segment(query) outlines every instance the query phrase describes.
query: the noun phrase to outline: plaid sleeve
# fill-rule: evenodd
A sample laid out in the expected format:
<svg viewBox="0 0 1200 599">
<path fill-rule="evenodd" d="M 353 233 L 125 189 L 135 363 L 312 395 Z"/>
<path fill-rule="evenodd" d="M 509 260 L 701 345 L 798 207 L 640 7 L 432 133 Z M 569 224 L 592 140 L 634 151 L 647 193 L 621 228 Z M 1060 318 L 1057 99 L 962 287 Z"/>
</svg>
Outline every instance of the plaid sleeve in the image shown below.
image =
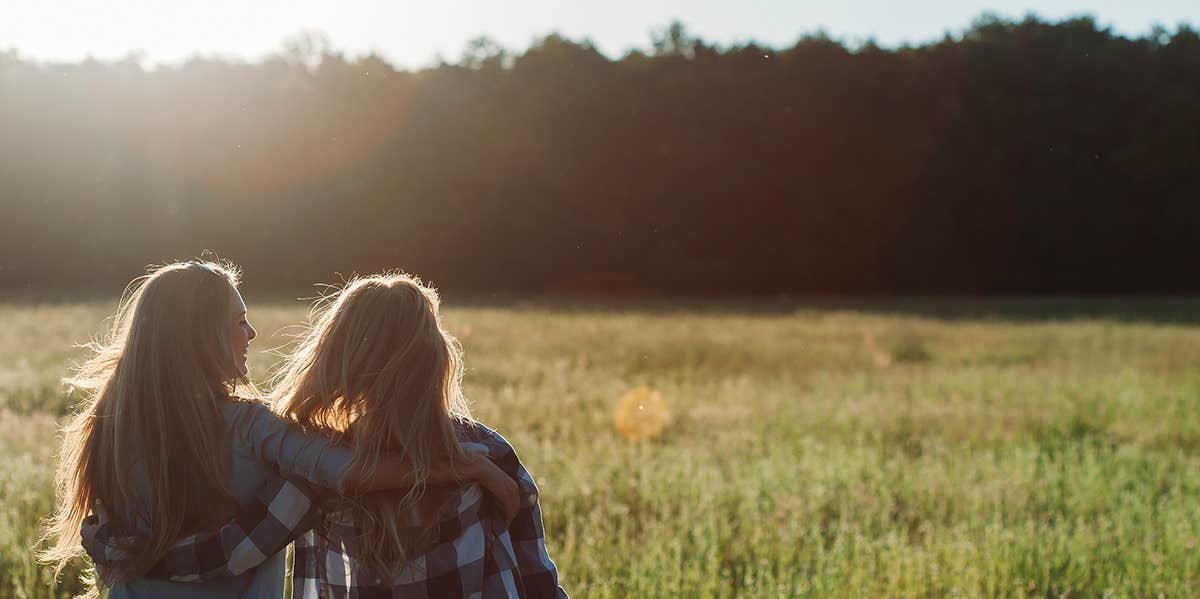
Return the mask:
<svg viewBox="0 0 1200 599">
<path fill-rule="evenodd" d="M 517 481 L 521 492 L 521 506 L 514 520 L 509 524 L 508 532 L 515 554 L 519 585 L 523 590 L 520 596 L 531 599 L 567 599 L 567 594 L 558 583 L 557 567 L 548 554 L 544 538 L 544 530 L 538 497 L 538 488 L 532 476 L 518 458 L 515 450 L 498 432 L 477 423 L 473 430 L 465 435 L 470 442 L 480 443 L 487 448 L 489 458 Z"/>
<path fill-rule="evenodd" d="M 196 533 L 180 539 L 168 549 L 164 557 L 144 576 L 180 582 L 202 582 L 218 578 L 237 576 L 260 564 L 317 523 L 322 516 L 320 506 L 321 491 L 305 481 L 275 475 L 268 478 L 250 501 L 240 504 L 238 514 L 217 529 Z M 128 552 L 143 543 L 145 538 L 119 530 L 108 520 L 101 509 L 87 518 L 81 531 L 82 544 L 100 570 L 118 570 L 126 563 Z"/>
<path fill-rule="evenodd" d="M 88 515 L 81 524 L 81 545 L 92 560 L 97 574 L 104 586 L 112 587 L 115 581 L 114 576 L 127 570 L 131 563 L 130 553 L 139 551 L 146 539 L 142 536 L 128 534 L 118 528 L 113 521 L 109 519 L 105 506 L 98 499 L 93 506 L 93 513 Z"/>
</svg>

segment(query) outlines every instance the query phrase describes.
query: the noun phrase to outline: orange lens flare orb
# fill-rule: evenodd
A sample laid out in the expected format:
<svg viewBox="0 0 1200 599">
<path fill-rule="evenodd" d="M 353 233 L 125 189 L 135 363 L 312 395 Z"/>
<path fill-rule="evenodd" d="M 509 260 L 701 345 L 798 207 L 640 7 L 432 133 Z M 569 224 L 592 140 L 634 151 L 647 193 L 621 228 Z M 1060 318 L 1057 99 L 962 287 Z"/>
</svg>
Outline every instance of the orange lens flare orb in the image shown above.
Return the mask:
<svg viewBox="0 0 1200 599">
<path fill-rule="evenodd" d="M 619 401 L 614 412 L 614 426 L 619 433 L 626 438 L 635 441 L 642 441 L 658 437 L 671 422 L 672 418 L 668 407 L 660 392 L 648 386 L 641 386 L 626 393 Z"/>
</svg>

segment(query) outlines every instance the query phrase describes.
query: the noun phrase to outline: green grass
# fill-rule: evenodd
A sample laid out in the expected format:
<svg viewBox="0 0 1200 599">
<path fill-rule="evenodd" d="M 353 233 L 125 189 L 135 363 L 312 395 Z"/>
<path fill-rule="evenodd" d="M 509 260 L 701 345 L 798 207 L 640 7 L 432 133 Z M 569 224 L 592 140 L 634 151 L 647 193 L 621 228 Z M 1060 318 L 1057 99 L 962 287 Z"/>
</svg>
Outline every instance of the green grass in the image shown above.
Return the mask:
<svg viewBox="0 0 1200 599">
<path fill-rule="evenodd" d="M 507 435 L 540 482 L 548 546 L 566 588 L 574 597 L 1185 596 L 1200 594 L 1200 333 L 1186 303 L 1173 302 L 1165 325 L 1106 311 L 1104 303 L 1073 301 L 963 306 L 941 301 L 873 302 L 839 310 L 835 304 L 735 304 L 637 307 L 544 305 L 450 308 L 447 320 L 467 348 L 467 391 L 478 417 Z M 29 558 L 39 519 L 49 511 L 56 422 L 70 407 L 57 382 L 80 352 L 71 347 L 97 331 L 112 302 L 38 304 L 26 300 L 0 303 L 0 557 L 0 597 L 65 597 L 76 586 L 71 576 L 52 592 L 46 573 Z M 612 408 L 624 392 L 643 383 L 659 388 L 675 414 L 664 436 L 646 443 L 626 442 L 612 429 Z M 250 363 L 262 377 L 275 365 L 267 349 L 287 341 L 270 333 L 303 319 L 299 304 L 254 302 L 250 314 L 262 333 Z M 1138 316 L 1155 312 L 1135 301 L 1118 304 Z"/>
</svg>

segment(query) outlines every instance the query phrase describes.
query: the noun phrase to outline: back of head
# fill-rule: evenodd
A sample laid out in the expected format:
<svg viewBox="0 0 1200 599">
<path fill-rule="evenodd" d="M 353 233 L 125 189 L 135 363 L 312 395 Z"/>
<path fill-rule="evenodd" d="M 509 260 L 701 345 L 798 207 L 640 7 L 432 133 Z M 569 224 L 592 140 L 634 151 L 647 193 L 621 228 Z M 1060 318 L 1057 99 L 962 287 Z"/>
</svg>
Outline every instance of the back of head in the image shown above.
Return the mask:
<svg viewBox="0 0 1200 599">
<path fill-rule="evenodd" d="M 67 382 L 86 393 L 81 410 L 67 427 L 58 474 L 59 506 L 46 538 L 53 544 L 41 556 L 59 567 L 78 553 L 78 527 L 96 499 L 104 502 L 117 515 L 134 513 L 151 535 L 129 572 L 115 573 L 118 577 L 137 576 L 137 570 L 152 565 L 176 536 L 207 524 L 215 501 L 227 499 L 220 464 L 223 434 L 220 406 L 232 390 L 230 383 L 239 377 L 231 346 L 231 312 L 239 274 L 232 265 L 196 261 L 175 263 L 155 268 L 129 285 L 107 337 L 90 345 L 94 353 Z M 134 473 L 144 474 L 143 480 L 133 481 Z"/>
<path fill-rule="evenodd" d="M 418 484 L 405 496 L 360 498 L 358 518 L 367 555 L 382 566 L 402 563 L 414 544 L 396 517 L 420 503 L 431 464 L 454 464 L 463 457 L 454 432 L 454 420 L 471 418 L 460 389 L 462 368 L 461 350 L 456 340 L 440 325 L 438 293 L 410 275 L 386 274 L 354 279 L 336 294 L 316 306 L 310 328 L 277 379 L 274 394 L 276 410 L 303 425 L 347 440 L 355 453 L 351 468 L 370 472 L 385 453 L 406 459 Z"/>
</svg>

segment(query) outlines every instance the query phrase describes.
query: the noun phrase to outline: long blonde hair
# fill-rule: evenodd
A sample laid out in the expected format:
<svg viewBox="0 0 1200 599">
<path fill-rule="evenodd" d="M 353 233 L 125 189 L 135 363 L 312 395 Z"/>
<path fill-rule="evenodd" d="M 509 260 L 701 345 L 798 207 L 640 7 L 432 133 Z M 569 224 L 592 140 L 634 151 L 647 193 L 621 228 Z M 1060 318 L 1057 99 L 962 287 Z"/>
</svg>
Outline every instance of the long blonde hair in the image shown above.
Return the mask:
<svg viewBox="0 0 1200 599">
<path fill-rule="evenodd" d="M 369 563 L 386 570 L 405 563 L 431 530 L 426 525 L 413 537 L 413 510 L 428 509 L 435 494 L 425 494 L 430 469 L 440 464 L 452 467 L 464 457 L 455 435 L 454 421 L 472 421 L 461 390 L 462 360 L 460 344 L 441 326 L 437 291 L 406 274 L 384 274 L 355 279 L 314 307 L 309 329 L 277 378 L 274 389 L 276 411 L 306 427 L 346 441 L 354 451 L 350 469 L 371 473 L 385 453 L 403 458 L 413 473 L 415 484 L 407 493 L 378 493 L 359 497 L 352 505 L 361 535 L 362 556 Z"/>
<path fill-rule="evenodd" d="M 233 394 L 232 383 L 240 378 L 231 347 L 231 295 L 239 283 L 239 273 L 233 265 L 193 261 L 157 266 L 128 286 L 107 335 L 88 346 L 94 353 L 66 383 L 86 393 L 79 412 L 66 425 L 56 478 L 58 505 L 45 533 L 40 559 L 54 565 L 57 576 L 69 561 L 82 555 L 79 527 L 97 499 L 104 503 L 124 527 L 144 527 L 150 533 L 145 544 L 134 549 L 134 558 L 127 569 L 106 576 L 105 585 L 136 577 L 157 562 L 177 537 L 212 524 L 214 507 L 230 497 L 222 478 L 221 455 L 224 437 L 220 405 Z M 133 472 L 144 472 L 145 480 L 133 481 Z M 141 522 L 126 522 L 123 517 L 134 517 Z"/>
</svg>

